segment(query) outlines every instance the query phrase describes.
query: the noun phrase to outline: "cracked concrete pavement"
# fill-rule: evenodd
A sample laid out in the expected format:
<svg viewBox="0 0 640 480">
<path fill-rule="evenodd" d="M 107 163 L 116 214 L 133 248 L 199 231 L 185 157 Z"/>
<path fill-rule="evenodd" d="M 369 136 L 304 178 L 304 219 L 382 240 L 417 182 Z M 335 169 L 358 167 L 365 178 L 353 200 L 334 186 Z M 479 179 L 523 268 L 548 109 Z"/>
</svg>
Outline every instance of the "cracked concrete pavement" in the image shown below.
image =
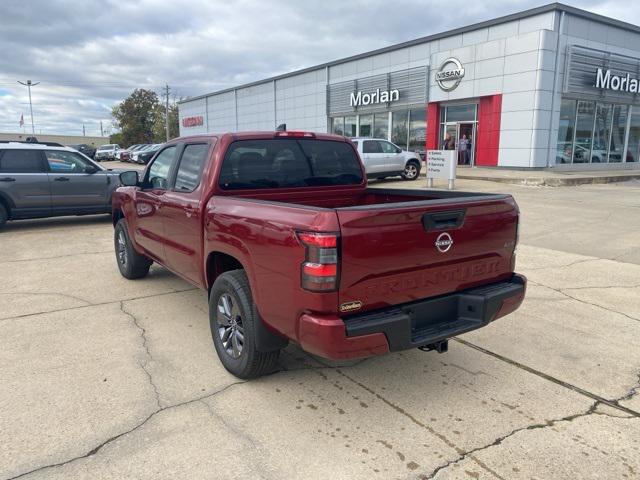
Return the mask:
<svg viewBox="0 0 640 480">
<path fill-rule="evenodd" d="M 640 183 L 558 188 L 513 186 L 461 180 L 458 187 L 512 192 L 524 213 L 517 268 L 531 280 L 527 299 L 521 310 L 485 328 L 452 341 L 447 355 L 409 351 L 361 361 L 330 362 L 307 355 L 293 345 L 282 353 L 278 373 L 247 383 L 230 376 L 219 364 L 209 335 L 206 295 L 156 265 L 147 279 L 126 282 L 118 273 L 112 250 L 112 228 L 106 216 L 15 222 L 0 233 L 0 340 L 0 479 L 163 478 L 405 478 L 409 479 L 640 478 L 640 194 Z M 386 187 L 407 187 L 407 183 L 381 182 Z"/>
</svg>

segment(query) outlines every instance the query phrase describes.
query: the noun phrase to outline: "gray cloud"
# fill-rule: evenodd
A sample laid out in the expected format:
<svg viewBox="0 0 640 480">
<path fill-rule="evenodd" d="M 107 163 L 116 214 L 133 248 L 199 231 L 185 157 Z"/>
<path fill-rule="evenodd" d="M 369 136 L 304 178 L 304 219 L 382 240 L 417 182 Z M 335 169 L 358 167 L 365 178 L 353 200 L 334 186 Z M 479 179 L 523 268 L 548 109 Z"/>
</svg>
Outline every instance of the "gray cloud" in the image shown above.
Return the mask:
<svg viewBox="0 0 640 480">
<path fill-rule="evenodd" d="M 22 113 L 28 126 L 30 121 L 26 88 L 17 84 L 15 80 L 28 78 L 42 83 L 33 89 L 36 131 L 81 134 L 83 122 L 89 135 L 99 133 L 99 122 L 110 124 L 110 108 L 136 88 L 143 87 L 159 91 L 166 82 L 177 96 L 195 95 L 302 68 L 533 7 L 540 4 L 529 0 L 510 1 L 500 0 L 491 3 L 450 0 L 445 3 L 433 0 L 363 1 L 324 0 L 315 2 L 238 0 L 231 2 L 196 0 L 186 2 L 155 0 L 124 1 L 60 0 L 3 0 L 1 8 L 0 49 L 0 131 L 18 131 L 18 121 Z M 604 2 L 585 0 L 575 6 L 637 24 L 640 19 L 640 6 L 619 0 Z"/>
</svg>

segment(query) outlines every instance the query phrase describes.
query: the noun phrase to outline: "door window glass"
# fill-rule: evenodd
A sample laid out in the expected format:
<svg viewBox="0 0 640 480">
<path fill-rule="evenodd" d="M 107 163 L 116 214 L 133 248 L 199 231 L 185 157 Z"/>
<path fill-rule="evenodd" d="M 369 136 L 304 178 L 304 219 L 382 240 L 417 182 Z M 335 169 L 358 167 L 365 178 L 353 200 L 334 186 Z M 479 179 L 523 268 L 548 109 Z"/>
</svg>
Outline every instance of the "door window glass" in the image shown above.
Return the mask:
<svg viewBox="0 0 640 480">
<path fill-rule="evenodd" d="M 360 115 L 359 122 L 359 135 L 357 136 L 364 137 L 371 137 L 373 129 L 373 115 Z"/>
<path fill-rule="evenodd" d="M 5 173 L 39 173 L 44 172 L 43 164 L 41 155 L 39 151 L 31 150 L 0 150 L 0 172 Z"/>
<path fill-rule="evenodd" d="M 595 125 L 593 139 L 593 143 L 591 155 L 591 163 L 606 163 L 607 159 L 609 139 L 611 131 L 611 122 L 612 106 L 609 104 L 596 104 Z"/>
<path fill-rule="evenodd" d="M 638 162 L 640 158 L 640 106 L 631 106 L 631 114 L 629 135 L 628 146 L 626 156 L 626 162 Z"/>
<path fill-rule="evenodd" d="M 380 145 L 380 142 L 372 140 L 367 140 L 363 142 L 363 153 L 365 154 L 378 153 L 382 153 L 383 151 Z"/>
<path fill-rule="evenodd" d="M 184 150 L 182 156 L 177 173 L 175 185 L 174 189 L 180 191 L 191 192 L 199 185 L 203 168 L 208 152 L 208 144 L 196 144 L 194 145 L 187 145 Z"/>
<path fill-rule="evenodd" d="M 594 102 L 584 101 L 578 101 L 577 113 L 576 130 L 575 146 L 573 154 L 573 163 L 589 163 L 591 155 L 591 146 L 592 142 L 595 110 L 595 106 Z"/>
<path fill-rule="evenodd" d="M 348 137 L 355 137 L 357 136 L 356 129 L 356 116 L 348 116 L 344 118 L 344 135 Z"/>
<path fill-rule="evenodd" d="M 623 162 L 623 153 L 625 138 L 628 115 L 627 116 L 628 107 L 625 105 L 616 105 L 613 107 L 612 122 L 612 127 L 609 154 L 609 162 Z"/>
<path fill-rule="evenodd" d="M 397 151 L 397 147 L 389 142 L 381 141 L 379 141 L 380 147 L 383 153 L 388 154 L 393 154 L 400 153 Z"/>
<path fill-rule="evenodd" d="M 377 138 L 388 139 L 389 125 L 389 119 L 387 113 L 383 113 L 381 114 L 374 114 L 374 127 L 373 138 Z"/>
<path fill-rule="evenodd" d="M 88 161 L 78 154 L 71 152 L 50 150 L 52 151 L 44 151 L 49 165 L 50 170 L 55 173 L 87 173 L 93 166 Z"/>
<path fill-rule="evenodd" d="M 556 151 L 556 163 L 571 163 L 573 151 L 573 141 L 576 113 L 576 100 L 563 99 L 561 103 L 560 119 Z"/>
<path fill-rule="evenodd" d="M 168 188 L 168 177 L 174 157 L 176 148 L 175 146 L 170 146 L 162 151 L 151 165 L 149 169 L 147 185 L 151 188 L 158 189 L 164 189 Z"/>
<path fill-rule="evenodd" d="M 403 149 L 407 149 L 408 133 L 408 112 L 406 109 L 401 111 L 394 111 L 392 114 L 392 128 L 391 141 Z"/>
<path fill-rule="evenodd" d="M 421 108 L 419 109 L 414 109 L 410 110 L 409 139 L 408 147 L 410 151 L 423 150 L 425 149 L 426 139 L 426 108 Z"/>
<path fill-rule="evenodd" d="M 344 135 L 344 118 L 342 117 L 337 117 L 332 119 L 332 133 L 336 134 L 337 135 Z"/>
</svg>

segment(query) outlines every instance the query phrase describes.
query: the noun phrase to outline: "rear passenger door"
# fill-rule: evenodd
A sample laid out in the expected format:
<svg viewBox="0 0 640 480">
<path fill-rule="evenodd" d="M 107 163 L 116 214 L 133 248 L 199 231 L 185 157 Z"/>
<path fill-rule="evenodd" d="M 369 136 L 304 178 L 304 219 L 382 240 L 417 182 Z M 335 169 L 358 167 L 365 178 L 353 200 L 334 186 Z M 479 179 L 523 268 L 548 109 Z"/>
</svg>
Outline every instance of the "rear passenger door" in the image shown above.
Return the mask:
<svg viewBox="0 0 640 480">
<path fill-rule="evenodd" d="M 162 198 L 162 215 L 166 238 L 165 251 L 168 267 L 198 285 L 202 284 L 201 274 L 203 261 L 203 220 L 202 215 L 205 208 L 203 190 L 207 189 L 202 180 L 204 171 L 209 159 L 211 144 L 205 142 L 186 144 L 180 152 L 176 171 L 172 185 L 164 194 Z"/>
<path fill-rule="evenodd" d="M 108 193 L 108 183 L 110 179 L 103 170 L 99 170 L 88 160 L 78 153 L 60 150 L 45 150 L 45 154 L 50 171 L 48 175 L 50 184 L 51 194 L 52 213 L 55 215 L 85 213 L 98 213 L 110 211 Z"/>
<path fill-rule="evenodd" d="M 362 157 L 365 167 L 366 172 L 368 176 L 376 176 L 374 175 L 385 171 L 386 163 L 386 156 L 383 152 L 379 142 L 376 140 L 364 140 L 362 148 Z"/>
<path fill-rule="evenodd" d="M 0 150 L 0 195 L 9 206 L 11 218 L 47 217 L 51 215 L 51 196 L 47 173 L 46 163 L 41 151 L 35 150 L 18 149 L 14 150 Z"/>
</svg>

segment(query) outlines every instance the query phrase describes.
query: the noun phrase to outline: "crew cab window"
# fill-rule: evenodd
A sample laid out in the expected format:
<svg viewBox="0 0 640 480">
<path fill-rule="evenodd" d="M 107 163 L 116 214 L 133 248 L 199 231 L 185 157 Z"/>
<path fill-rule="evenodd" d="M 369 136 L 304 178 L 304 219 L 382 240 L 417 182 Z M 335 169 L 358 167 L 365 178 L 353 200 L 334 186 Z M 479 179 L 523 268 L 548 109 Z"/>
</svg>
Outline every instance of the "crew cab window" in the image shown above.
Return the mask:
<svg viewBox="0 0 640 480">
<path fill-rule="evenodd" d="M 41 173 L 45 171 L 44 165 L 40 151 L 32 150 L 0 150 L 0 172 L 5 173 Z"/>
<path fill-rule="evenodd" d="M 176 148 L 174 145 L 166 148 L 159 154 L 149 168 L 147 180 L 145 183 L 148 188 L 161 189 L 168 189 L 168 179 L 172 164 L 174 159 Z"/>
<path fill-rule="evenodd" d="M 380 145 L 380 142 L 373 140 L 363 141 L 363 153 L 382 153 L 383 151 Z"/>
<path fill-rule="evenodd" d="M 352 185 L 360 184 L 363 180 L 361 165 L 352 145 L 344 142 L 309 139 L 264 139 L 262 140 L 240 140 L 232 143 L 227 151 L 222 165 L 219 182 L 220 187 L 225 190 L 305 187 L 311 186 Z"/>
<path fill-rule="evenodd" d="M 49 165 L 50 170 L 55 173 L 85 173 L 95 167 L 94 167 L 85 159 L 80 155 L 72 152 L 62 151 L 44 151 Z"/>
<path fill-rule="evenodd" d="M 196 189 L 200 182 L 203 167 L 207 157 L 208 149 L 208 144 L 194 144 L 190 145 L 186 145 L 183 151 L 176 177 L 175 185 L 174 189 L 180 191 L 190 192 Z"/>
</svg>

